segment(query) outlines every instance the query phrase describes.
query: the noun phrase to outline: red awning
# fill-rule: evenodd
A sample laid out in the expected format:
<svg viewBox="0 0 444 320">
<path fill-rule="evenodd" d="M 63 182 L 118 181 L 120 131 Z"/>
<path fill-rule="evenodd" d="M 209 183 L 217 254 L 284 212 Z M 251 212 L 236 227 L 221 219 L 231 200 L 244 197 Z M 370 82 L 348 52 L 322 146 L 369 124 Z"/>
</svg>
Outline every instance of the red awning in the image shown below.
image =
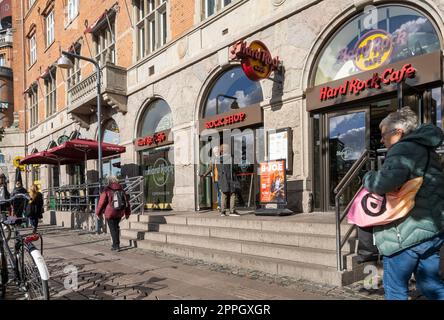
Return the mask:
<svg viewBox="0 0 444 320">
<path fill-rule="evenodd" d="M 81 160 L 77 159 L 73 159 L 61 158 L 51 154 L 47 151 L 43 151 L 35 153 L 34 153 L 27 156 L 23 159 L 20 161 L 20 165 L 41 164 L 57 165 L 72 164 L 81 162 Z"/>
<path fill-rule="evenodd" d="M 49 149 L 48 153 L 57 157 L 60 157 L 68 159 L 77 159 L 81 160 L 90 159 L 98 159 L 98 143 L 96 140 L 82 139 L 75 139 L 66 142 L 59 146 Z M 127 150 L 125 147 L 113 144 L 106 143 L 102 143 L 102 157 L 106 157 L 123 153 Z"/>
</svg>

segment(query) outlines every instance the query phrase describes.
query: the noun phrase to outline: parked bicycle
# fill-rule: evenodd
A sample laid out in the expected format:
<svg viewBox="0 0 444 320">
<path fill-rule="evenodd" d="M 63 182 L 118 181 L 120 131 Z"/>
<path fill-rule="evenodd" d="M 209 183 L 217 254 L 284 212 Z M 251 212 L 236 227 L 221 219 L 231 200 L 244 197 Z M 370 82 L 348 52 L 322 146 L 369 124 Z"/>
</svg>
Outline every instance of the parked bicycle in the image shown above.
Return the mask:
<svg viewBox="0 0 444 320">
<path fill-rule="evenodd" d="M 24 292 L 26 297 L 31 300 L 49 300 L 49 287 L 48 283 L 49 277 L 49 272 L 42 254 L 43 250 L 43 238 L 38 232 L 29 234 L 20 234 L 19 226 L 26 222 L 27 218 L 8 217 L 2 213 L 0 217 L 0 253 L 0 297 L 4 298 L 6 294 L 6 287 L 9 281 L 9 275 L 12 274 L 12 279 L 18 287 L 21 292 Z M 14 244 L 12 249 L 8 242 L 13 234 L 14 236 Z M 40 239 L 40 250 L 33 244 Z M 5 201 L 0 202 L 0 204 L 7 203 L 13 200 L 15 197 Z M 25 198 L 29 200 L 29 197 L 25 195 L 16 195 Z"/>
</svg>

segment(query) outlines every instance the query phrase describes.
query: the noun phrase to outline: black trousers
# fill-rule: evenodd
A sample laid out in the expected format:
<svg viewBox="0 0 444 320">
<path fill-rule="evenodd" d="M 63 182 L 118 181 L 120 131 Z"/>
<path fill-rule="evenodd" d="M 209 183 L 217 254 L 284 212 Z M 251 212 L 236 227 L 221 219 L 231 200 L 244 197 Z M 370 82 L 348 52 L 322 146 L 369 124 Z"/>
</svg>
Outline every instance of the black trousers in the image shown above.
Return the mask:
<svg viewBox="0 0 444 320">
<path fill-rule="evenodd" d="M 121 218 L 113 218 L 115 219 L 111 219 L 107 220 L 107 221 L 111 235 L 112 241 L 112 247 L 114 248 L 118 248 L 120 245 L 120 229 L 119 225 Z"/>
<path fill-rule="evenodd" d="M 362 262 L 366 261 L 377 260 L 379 253 L 377 247 L 373 243 L 373 227 L 358 227 L 358 260 Z"/>
</svg>

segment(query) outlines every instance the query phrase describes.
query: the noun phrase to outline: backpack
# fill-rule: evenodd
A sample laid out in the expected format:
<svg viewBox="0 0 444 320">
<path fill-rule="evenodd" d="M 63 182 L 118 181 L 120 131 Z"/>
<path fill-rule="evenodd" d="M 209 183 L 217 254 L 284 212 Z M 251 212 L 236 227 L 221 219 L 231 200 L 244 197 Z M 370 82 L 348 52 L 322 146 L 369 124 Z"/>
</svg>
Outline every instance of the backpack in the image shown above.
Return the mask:
<svg viewBox="0 0 444 320">
<path fill-rule="evenodd" d="M 113 199 L 112 204 L 113 208 L 117 210 L 123 210 L 127 207 L 125 194 L 123 190 L 118 190 L 113 192 Z"/>
</svg>

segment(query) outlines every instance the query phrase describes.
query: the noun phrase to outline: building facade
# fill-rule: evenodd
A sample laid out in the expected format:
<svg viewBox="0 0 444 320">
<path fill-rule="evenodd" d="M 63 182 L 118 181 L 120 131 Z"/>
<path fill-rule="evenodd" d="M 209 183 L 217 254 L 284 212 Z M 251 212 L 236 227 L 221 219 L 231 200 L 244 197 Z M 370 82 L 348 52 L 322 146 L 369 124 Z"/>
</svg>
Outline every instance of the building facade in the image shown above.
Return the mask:
<svg viewBox="0 0 444 320">
<path fill-rule="evenodd" d="M 206 170 L 212 147 L 222 142 L 228 143 L 235 161 L 233 172 L 240 182 L 239 207 L 254 208 L 259 207 L 259 162 L 284 157 L 287 161 L 286 179 L 288 207 L 298 212 L 329 211 L 334 207 L 334 188 L 363 151 L 368 148 L 383 153 L 378 128 L 379 120 L 402 105 L 410 105 L 424 122 L 431 122 L 442 127 L 442 48 L 444 5 L 443 1 L 273 0 L 197 0 L 69 1 L 30 1 L 21 1 L 20 24 L 14 34 L 14 44 L 23 48 L 23 60 L 14 65 L 15 85 L 14 105 L 23 111 L 19 127 L 25 129 L 23 155 L 44 150 L 73 136 L 97 139 L 96 94 L 96 78 L 92 64 L 74 60 L 74 69 L 68 72 L 57 68 L 56 63 L 62 49 L 99 60 L 102 74 L 101 95 L 104 105 L 102 127 L 104 141 L 124 145 L 127 153 L 104 160 L 104 175 L 113 174 L 123 177 L 142 174 L 145 178 L 146 209 L 202 210 L 216 207 L 216 195 L 212 186 L 212 177 L 203 178 L 199 175 Z M 94 180 L 95 160 L 85 164 L 91 176 L 83 177 L 84 167 L 62 165 L 61 182 L 56 168 L 47 166 L 29 168 L 28 180 L 41 184 L 42 188 Z"/>
</svg>

